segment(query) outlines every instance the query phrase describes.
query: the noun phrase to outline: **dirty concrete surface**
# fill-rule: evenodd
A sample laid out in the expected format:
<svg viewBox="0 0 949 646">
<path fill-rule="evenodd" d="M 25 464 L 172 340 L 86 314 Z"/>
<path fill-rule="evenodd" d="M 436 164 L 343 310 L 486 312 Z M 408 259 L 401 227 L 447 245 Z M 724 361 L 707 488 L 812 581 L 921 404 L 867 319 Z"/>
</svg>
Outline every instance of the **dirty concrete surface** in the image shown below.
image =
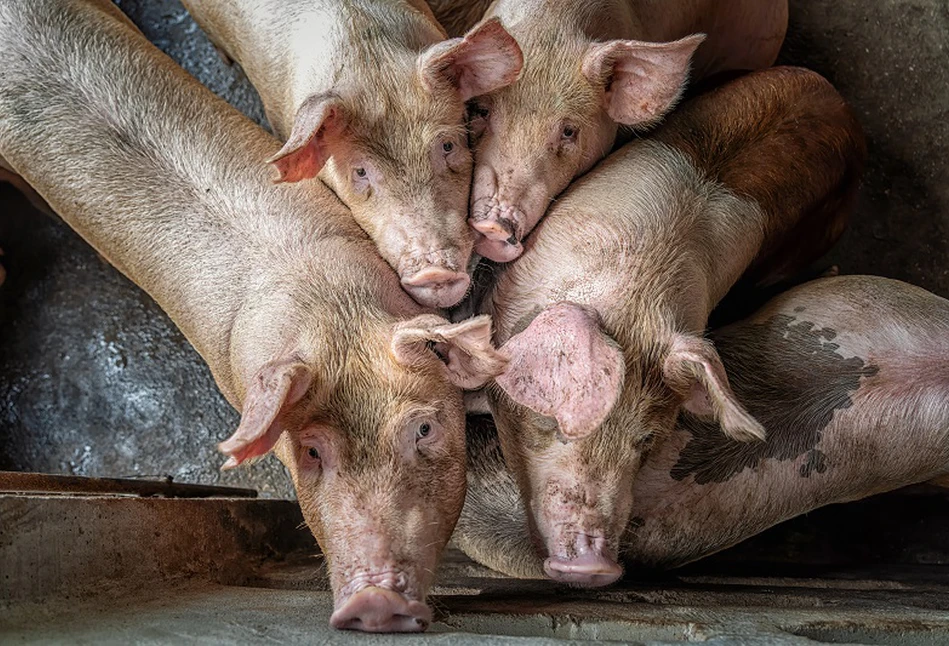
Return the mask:
<svg viewBox="0 0 949 646">
<path fill-rule="evenodd" d="M 233 499 L 167 500 L 157 498 L 24 496 L 0 495 L 0 558 L 14 578 L 0 577 L 0 643 L 162 644 L 167 643 L 417 643 L 418 636 L 366 635 L 334 631 L 327 625 L 333 601 L 310 535 L 302 528 L 299 508 L 289 501 Z M 629 644 L 700 642 L 710 644 L 812 644 L 816 642 L 933 645 L 949 641 L 949 583 L 944 573 L 910 563 L 921 559 L 895 530 L 897 524 L 928 506 L 929 526 L 917 528 L 945 540 L 949 533 L 946 495 L 925 490 L 888 494 L 897 500 L 876 499 L 814 513 L 836 516 L 868 537 L 860 543 L 861 560 L 873 566 L 862 569 L 828 564 L 827 559 L 847 561 L 848 544 L 800 543 L 791 566 L 763 568 L 754 560 L 774 558 L 775 550 L 720 556 L 672 573 L 639 574 L 606 589 L 581 591 L 543 581 L 516 581 L 502 577 L 451 550 L 440 566 L 431 600 L 435 615 L 426 641 L 438 644 L 582 644 L 604 641 Z M 828 519 L 796 518 L 794 536 L 821 531 Z M 907 510 L 896 518 L 879 512 L 886 507 Z"/>
<path fill-rule="evenodd" d="M 0 469 L 114 476 L 166 476 L 182 481 L 257 487 L 266 496 L 293 496 L 284 468 L 272 457 L 248 469 L 221 473 L 214 443 L 227 437 L 238 421 L 237 415 L 220 396 L 206 367 L 182 336 L 149 298 L 107 265 L 64 224 L 35 212 L 10 186 L 0 185 L 0 247 L 9 278 L 0 289 Z M 791 27 L 780 62 L 808 66 L 827 76 L 852 103 L 869 138 L 870 158 L 859 205 L 849 231 L 823 264 L 837 263 L 842 273 L 872 273 L 905 280 L 949 298 L 949 3 L 944 0 L 791 0 Z M 116 0 L 148 37 L 201 81 L 259 123 L 266 124 L 260 101 L 237 67 L 227 67 L 179 3 L 172 0 Z"/>
</svg>

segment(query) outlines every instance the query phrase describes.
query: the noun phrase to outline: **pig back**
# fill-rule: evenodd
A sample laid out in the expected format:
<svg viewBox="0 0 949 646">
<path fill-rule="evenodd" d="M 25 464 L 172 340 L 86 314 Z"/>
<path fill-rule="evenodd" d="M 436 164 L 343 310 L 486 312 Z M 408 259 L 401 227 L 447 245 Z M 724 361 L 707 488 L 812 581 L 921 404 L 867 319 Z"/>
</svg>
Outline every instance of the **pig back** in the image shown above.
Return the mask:
<svg viewBox="0 0 949 646">
<path fill-rule="evenodd" d="M 851 214 L 866 155 L 865 139 L 854 114 L 839 93 L 822 76 L 802 68 L 780 67 L 744 75 L 691 99 L 671 115 L 654 137 L 687 155 L 706 177 L 759 206 L 765 214 L 763 244 L 744 277 L 756 284 L 771 284 L 791 277 L 825 253 L 840 236 Z"/>
<path fill-rule="evenodd" d="M 114 265 L 159 302 L 211 366 L 225 393 L 229 395 L 228 341 L 231 322 L 247 298 L 271 288 L 272 268 L 284 266 L 291 272 L 307 257 L 329 267 L 337 254 L 335 241 L 348 240 L 351 245 L 371 248 L 342 205 L 320 183 L 312 182 L 303 198 L 292 200 L 290 190 L 274 186 L 262 161 L 280 146 L 242 115 L 207 90 L 144 39 L 110 2 L 80 2 L 76 0 L 38 0 L 28 3 L 0 4 L 0 52 L 5 63 L 0 71 L 0 154 L 67 222 Z M 308 203 L 309 213 L 301 210 L 297 203 Z"/>
</svg>

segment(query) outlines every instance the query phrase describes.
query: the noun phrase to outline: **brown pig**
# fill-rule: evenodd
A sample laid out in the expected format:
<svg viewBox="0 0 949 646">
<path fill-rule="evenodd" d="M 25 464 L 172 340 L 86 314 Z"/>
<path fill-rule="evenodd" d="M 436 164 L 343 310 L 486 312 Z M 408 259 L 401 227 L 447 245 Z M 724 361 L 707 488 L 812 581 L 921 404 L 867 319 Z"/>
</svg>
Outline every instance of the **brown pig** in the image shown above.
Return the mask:
<svg viewBox="0 0 949 646">
<path fill-rule="evenodd" d="M 716 421 L 728 438 L 761 441 L 766 432 L 735 396 L 714 346 L 703 337 L 709 313 L 743 274 L 764 283 L 783 278 L 820 256 L 840 234 L 854 194 L 865 151 L 860 127 L 839 94 L 820 75 L 798 68 L 775 68 L 747 75 L 688 102 L 651 138 L 628 144 L 570 187 L 528 239 L 524 257 L 502 269 L 481 310 L 494 314 L 497 342 L 512 361 L 488 393 L 506 458 L 517 479 L 546 554 L 548 574 L 555 579 L 585 585 L 605 585 L 622 574 L 616 558 L 620 537 L 633 511 L 632 480 L 648 447 L 670 434 L 681 408 Z"/>
<path fill-rule="evenodd" d="M 490 347 L 490 326 L 486 316 L 455 325 L 423 309 L 399 288 L 399 281 L 346 210 L 320 181 L 297 187 L 274 185 L 260 160 L 277 152 L 279 143 L 202 86 L 146 41 L 110 1 L 104 0 L 33 0 L 0 5 L 0 155 L 85 239 L 158 302 L 206 360 L 223 394 L 242 413 L 239 429 L 221 446 L 230 467 L 267 453 L 273 447 L 291 474 L 306 521 L 325 553 L 335 600 L 333 626 L 370 631 L 420 631 L 431 621 L 425 599 L 435 565 L 462 507 L 465 487 L 464 417 L 461 386 L 472 387 L 500 371 L 504 360 Z"/>
<path fill-rule="evenodd" d="M 534 228 L 556 195 L 611 151 L 621 126 L 642 129 L 657 123 L 678 100 L 689 75 L 690 61 L 694 51 L 693 77 L 699 79 L 725 70 L 750 70 L 768 67 L 774 62 L 784 38 L 788 17 L 787 0 L 550 0 L 496 0 L 486 16 L 500 19 L 523 49 L 526 64 L 518 82 L 475 102 L 472 125 L 476 151 L 470 222 L 477 232 L 476 252 L 495 261 L 510 261 L 521 254 L 523 238 Z"/>
<path fill-rule="evenodd" d="M 846 502 L 949 474 L 949 301 L 899 281 L 864 275 L 815 280 L 776 297 L 751 317 L 712 333 L 735 393 L 769 432 L 766 443 L 742 444 L 723 437 L 715 425 L 683 413 L 672 435 L 648 455 L 632 482 L 630 494 L 637 502 L 635 515 L 623 537 L 622 552 L 627 563 L 670 567 L 684 564 L 722 550 L 787 519 L 828 504 Z M 489 418 L 473 417 L 469 426 L 469 487 L 465 506 L 453 540 L 473 558 L 510 576 L 535 577 L 543 574 L 543 560 L 533 548 L 534 538 L 515 481 L 504 467 L 500 448 Z"/>
<path fill-rule="evenodd" d="M 400 275 L 403 287 L 422 305 L 447 308 L 463 299 L 470 281 L 467 271 L 474 237 L 466 223 L 473 162 L 467 141 L 465 101 L 515 81 L 523 61 L 517 44 L 496 20 L 486 22 L 462 38 L 448 40 L 423 0 L 185 0 L 184 4 L 216 44 L 241 65 L 260 95 L 276 134 L 288 143 L 272 159 L 283 181 L 293 182 L 320 175 L 347 206 L 386 260 Z"/>
</svg>

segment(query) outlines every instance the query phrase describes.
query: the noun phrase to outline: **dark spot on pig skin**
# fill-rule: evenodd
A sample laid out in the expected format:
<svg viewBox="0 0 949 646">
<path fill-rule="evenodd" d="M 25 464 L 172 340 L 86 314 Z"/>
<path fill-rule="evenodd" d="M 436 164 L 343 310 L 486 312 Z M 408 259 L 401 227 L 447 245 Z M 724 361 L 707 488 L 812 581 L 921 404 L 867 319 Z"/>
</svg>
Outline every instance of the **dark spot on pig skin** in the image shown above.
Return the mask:
<svg viewBox="0 0 949 646">
<path fill-rule="evenodd" d="M 742 326 L 722 332 L 714 339 L 738 399 L 765 427 L 769 438 L 763 443 L 742 443 L 725 438 L 717 423 L 700 420 L 686 413 L 681 414 L 679 427 L 692 435 L 670 472 L 670 477 L 680 481 L 692 475 L 697 484 L 725 482 L 747 468 L 752 470 L 765 459 L 791 460 L 810 452 L 800 471 L 801 477 L 810 477 L 812 473 L 823 473 L 828 467 L 825 456 L 814 448 L 820 443 L 822 432 L 832 420 L 835 412 L 852 406 L 851 395 L 859 389 L 861 378 L 874 376 L 879 370 L 858 357 L 846 358 L 838 352 L 839 344 L 831 342 L 837 335 L 836 331 L 785 315 L 777 315 L 762 323 Z"/>
<path fill-rule="evenodd" d="M 809 451 L 805 460 L 800 467 L 800 476 L 808 479 L 813 472 L 824 473 L 827 468 L 826 456 L 820 451 L 816 449 Z"/>
</svg>

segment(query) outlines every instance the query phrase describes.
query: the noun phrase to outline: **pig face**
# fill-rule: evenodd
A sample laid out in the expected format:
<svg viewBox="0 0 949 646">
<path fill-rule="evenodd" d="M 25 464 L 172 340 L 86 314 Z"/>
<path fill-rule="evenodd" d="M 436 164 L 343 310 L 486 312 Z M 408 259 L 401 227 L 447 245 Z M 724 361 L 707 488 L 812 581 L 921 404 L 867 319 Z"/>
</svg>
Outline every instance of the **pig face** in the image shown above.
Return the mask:
<svg viewBox="0 0 949 646">
<path fill-rule="evenodd" d="M 378 329 L 372 341 L 350 349 L 340 365 L 322 366 L 295 357 L 270 364 L 258 373 L 245 396 L 240 429 L 220 447 L 229 457 L 228 467 L 276 448 L 277 455 L 290 471 L 305 519 L 325 555 L 335 602 L 331 623 L 337 628 L 379 632 L 424 631 L 432 617 L 424 602 L 440 555 L 451 534 L 463 504 L 466 483 L 462 387 L 479 385 L 501 370 L 505 362 L 490 346 L 490 323 L 486 316 L 453 325 L 436 316 L 424 315 L 406 322 Z"/>
<path fill-rule="evenodd" d="M 524 70 L 518 82 L 471 102 L 470 126 L 476 153 L 469 222 L 476 231 L 475 251 L 492 260 L 506 263 L 523 253 L 522 241 L 540 220 L 553 198 L 612 150 L 619 124 L 643 128 L 657 122 L 677 100 L 686 81 L 690 57 L 704 37 L 695 36 L 671 43 L 646 43 L 635 41 L 614 41 L 595 43 L 548 35 L 527 35 L 520 41 L 526 56 Z"/>
<path fill-rule="evenodd" d="M 465 101 L 498 88 L 515 80 L 523 62 L 516 41 L 495 21 L 486 22 L 465 36 L 434 45 L 420 54 L 381 63 L 378 75 L 357 87 L 340 87 L 330 93 L 310 96 L 299 109 L 288 143 L 271 161 L 278 167 L 282 181 L 294 181 L 315 176 L 325 167 L 322 175 L 375 243 L 382 257 L 397 271 L 407 292 L 422 305 L 445 308 L 456 304 L 465 296 L 470 280 L 467 272 L 474 239 L 466 223 L 473 162 L 467 140 Z"/>
<path fill-rule="evenodd" d="M 489 393 L 506 462 L 518 479 L 533 532 L 545 557 L 545 571 L 552 579 L 582 586 L 606 585 L 619 578 L 618 549 L 633 508 L 632 484 L 644 455 L 653 442 L 670 434 L 681 407 L 717 419 L 728 436 L 745 440 L 764 438 L 764 430 L 739 404 L 730 390 L 721 362 L 711 345 L 699 337 L 671 332 L 643 339 L 622 349 L 602 329 L 595 313 L 572 303 L 560 303 L 546 308 L 520 333 L 513 336 L 502 348 L 511 362 Z"/>
</svg>

